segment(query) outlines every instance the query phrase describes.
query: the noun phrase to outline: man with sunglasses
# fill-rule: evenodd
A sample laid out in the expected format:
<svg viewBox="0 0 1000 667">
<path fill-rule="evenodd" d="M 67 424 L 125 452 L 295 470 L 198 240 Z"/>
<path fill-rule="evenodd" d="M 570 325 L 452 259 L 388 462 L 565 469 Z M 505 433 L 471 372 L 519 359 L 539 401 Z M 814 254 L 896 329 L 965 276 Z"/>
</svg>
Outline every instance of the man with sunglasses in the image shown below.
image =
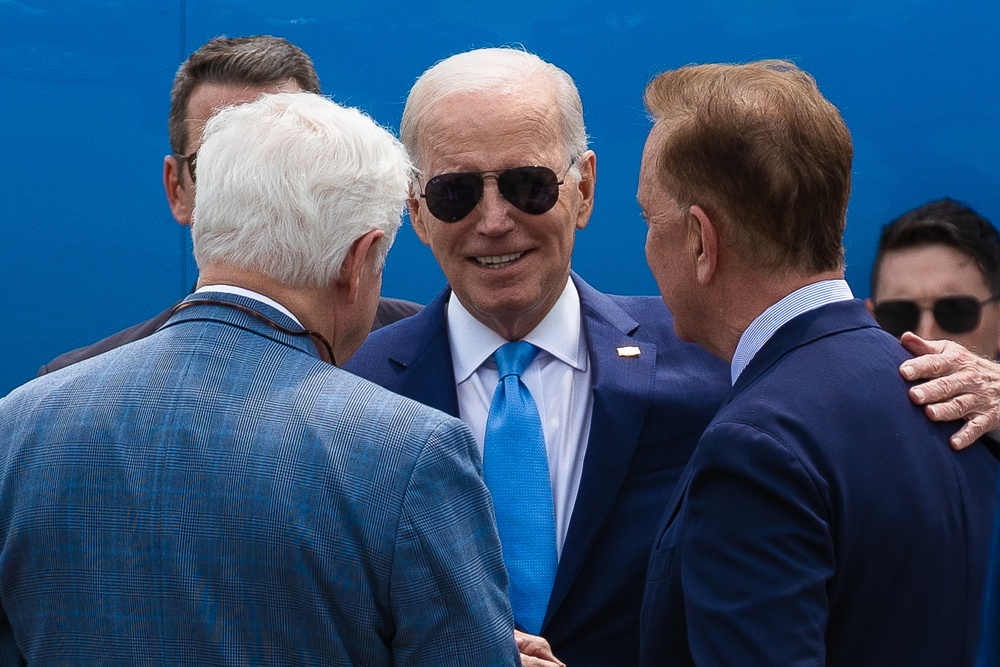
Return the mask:
<svg viewBox="0 0 1000 667">
<path fill-rule="evenodd" d="M 950 199 L 942 199 L 916 208 L 899 217 L 883 229 L 872 274 L 872 298 L 865 303 L 883 328 L 897 337 L 910 330 L 924 338 L 949 338 L 994 361 L 1000 350 L 1000 239 L 994 225 L 970 208 Z"/>
<path fill-rule="evenodd" d="M 190 227 L 193 211 L 197 156 L 205 123 L 216 111 L 226 106 L 252 101 L 264 93 L 302 91 L 320 93 L 320 83 L 311 59 L 301 49 L 281 38 L 262 35 L 236 38 L 216 37 L 192 53 L 177 71 L 172 88 L 168 124 L 168 132 L 172 153 L 163 159 L 163 183 L 171 212 L 178 224 Z M 93 344 L 64 353 L 41 367 L 38 375 L 48 373 L 150 335 L 166 322 L 170 314 L 170 308 L 151 319 L 114 334 Z M 380 298 L 373 330 L 419 311 L 421 305 L 397 299 Z"/>
<path fill-rule="evenodd" d="M 555 655 L 573 666 L 637 663 L 639 609 L 655 527 L 682 470 L 729 387 L 729 368 L 717 358 L 675 337 L 670 314 L 659 297 L 625 297 L 600 294 L 569 269 L 575 232 L 588 224 L 594 201 L 596 158 L 587 146 L 580 97 L 570 76 L 534 55 L 511 49 L 480 49 L 447 58 L 425 71 L 408 94 L 400 134 L 419 171 L 408 206 L 414 230 L 431 249 L 448 279 L 448 287 L 419 314 L 373 333 L 346 368 L 392 390 L 464 419 L 480 442 L 511 579 L 512 602 L 519 627 L 547 638 Z M 536 507 L 535 464 L 525 443 L 514 490 L 496 482 L 490 433 L 495 433 L 494 404 L 501 405 L 514 371 L 500 370 L 507 341 L 526 341 L 538 349 L 514 386 L 525 386 L 537 410 L 548 460 L 551 507 Z M 520 532 L 546 535 L 535 544 L 512 538 L 504 526 L 526 515 L 549 514 L 555 526 L 524 528 Z M 917 375 L 948 372 L 951 368 L 939 353 L 915 365 Z M 534 570 L 515 560 L 517 550 L 548 554 L 544 565 Z M 937 385 L 923 398 L 937 402 L 950 397 L 955 387 Z M 521 604 L 520 597 L 534 597 L 533 604 Z"/>
<path fill-rule="evenodd" d="M 509 575 L 512 603 L 519 628 L 548 639 L 554 654 L 571 666 L 633 664 L 638 660 L 638 606 L 655 522 L 699 436 L 721 401 L 727 386 L 725 365 L 697 348 L 678 341 L 671 331 L 670 316 L 659 297 L 617 297 L 599 293 L 570 270 L 575 233 L 587 225 L 593 206 L 597 158 L 588 148 L 579 94 L 567 73 L 531 54 L 506 48 L 477 50 L 447 58 L 425 72 L 410 91 L 402 117 L 401 137 L 419 171 L 408 206 L 415 233 L 430 247 L 448 279 L 448 287 L 419 314 L 373 333 L 346 368 L 404 395 L 464 419 L 484 450 L 484 472 L 493 500 Z M 536 435 L 504 435 L 493 406 L 502 404 L 509 386 L 530 393 Z M 524 372 L 507 371 L 505 351 L 513 340 L 530 344 Z M 529 563 L 518 554 L 540 557 L 543 563 Z M 512 458 L 504 443 L 517 447 Z"/>
</svg>

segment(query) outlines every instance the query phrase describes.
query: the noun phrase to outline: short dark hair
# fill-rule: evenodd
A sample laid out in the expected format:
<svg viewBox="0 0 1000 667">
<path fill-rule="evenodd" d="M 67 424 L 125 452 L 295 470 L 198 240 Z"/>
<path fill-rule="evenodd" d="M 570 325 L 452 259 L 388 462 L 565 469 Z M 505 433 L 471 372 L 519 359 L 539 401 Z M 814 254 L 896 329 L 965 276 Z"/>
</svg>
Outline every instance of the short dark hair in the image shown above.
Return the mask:
<svg viewBox="0 0 1000 667">
<path fill-rule="evenodd" d="M 948 198 L 930 202 L 907 212 L 883 227 L 871 276 L 871 289 L 874 297 L 884 254 L 890 251 L 932 245 L 941 245 L 953 248 L 966 255 L 974 261 L 981 273 L 992 296 L 1000 296 L 1000 236 L 996 227 L 987 219 L 965 204 Z"/>
<path fill-rule="evenodd" d="M 728 235 L 730 243 L 743 259 L 765 270 L 818 273 L 843 268 L 843 235 L 850 189 L 853 148 L 850 134 L 837 108 L 822 95 L 812 77 L 789 61 L 766 60 L 737 65 L 692 65 L 658 75 L 646 88 L 644 102 L 656 124 L 666 131 L 655 162 L 659 181 L 682 206 L 700 205 Z"/>
<path fill-rule="evenodd" d="M 195 88 L 202 83 L 239 84 L 251 86 L 263 86 L 275 84 L 292 79 L 302 90 L 321 94 L 320 83 L 312 61 L 303 50 L 282 38 L 265 35 L 231 38 L 222 36 L 214 38 L 192 53 L 178 70 L 173 83 L 168 123 L 168 132 L 171 150 L 180 155 L 186 150 L 188 135 L 185 119 L 189 100 Z"/>
</svg>

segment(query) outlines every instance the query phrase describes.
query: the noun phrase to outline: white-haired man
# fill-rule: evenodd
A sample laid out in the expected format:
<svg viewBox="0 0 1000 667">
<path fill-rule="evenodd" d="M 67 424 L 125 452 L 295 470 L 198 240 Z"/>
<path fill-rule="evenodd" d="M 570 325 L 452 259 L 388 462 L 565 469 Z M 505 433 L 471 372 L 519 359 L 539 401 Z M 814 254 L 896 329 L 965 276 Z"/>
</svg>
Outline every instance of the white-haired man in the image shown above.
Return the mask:
<svg viewBox="0 0 1000 667">
<path fill-rule="evenodd" d="M 520 628 L 547 638 L 555 655 L 571 665 L 629 665 L 638 662 L 640 603 L 657 521 L 688 458 L 729 388 L 727 364 L 674 336 L 671 316 L 658 297 L 611 297 L 592 288 L 570 269 L 575 233 L 587 225 L 594 203 L 596 156 L 588 149 L 579 94 L 569 74 L 529 53 L 512 49 L 481 49 L 449 57 L 425 71 L 411 90 L 402 116 L 401 137 L 419 170 L 408 207 L 415 231 L 432 250 L 450 284 L 423 312 L 372 334 L 347 368 L 392 390 L 464 419 L 480 442 L 511 583 L 512 606 Z M 527 407 L 512 434 L 502 426 L 513 389 Z"/>
<path fill-rule="evenodd" d="M 199 159 L 193 240 L 201 285 L 156 334 L 29 383 L 0 402 L 0 534 L 7 548 L 0 555 L 0 661 L 114 663 L 416 665 L 517 663 L 500 549 L 474 440 L 462 423 L 331 366 L 349 358 L 368 332 L 377 306 L 383 260 L 398 227 L 411 167 L 401 144 L 364 115 L 310 93 L 282 93 L 224 110 L 208 122 Z"/>
</svg>

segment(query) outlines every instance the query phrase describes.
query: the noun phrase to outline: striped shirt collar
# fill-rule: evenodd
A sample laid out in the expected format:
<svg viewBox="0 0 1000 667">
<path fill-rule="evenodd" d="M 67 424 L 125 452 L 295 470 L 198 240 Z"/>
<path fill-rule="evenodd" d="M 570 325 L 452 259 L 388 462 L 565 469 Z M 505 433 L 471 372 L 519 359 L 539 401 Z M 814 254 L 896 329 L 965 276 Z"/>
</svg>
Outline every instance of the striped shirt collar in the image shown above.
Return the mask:
<svg viewBox="0 0 1000 667">
<path fill-rule="evenodd" d="M 846 281 L 841 279 L 816 282 L 798 289 L 784 297 L 756 317 L 740 338 L 731 365 L 731 380 L 734 385 L 742 372 L 754 357 L 779 328 L 799 315 L 831 303 L 853 299 L 854 295 Z"/>
</svg>

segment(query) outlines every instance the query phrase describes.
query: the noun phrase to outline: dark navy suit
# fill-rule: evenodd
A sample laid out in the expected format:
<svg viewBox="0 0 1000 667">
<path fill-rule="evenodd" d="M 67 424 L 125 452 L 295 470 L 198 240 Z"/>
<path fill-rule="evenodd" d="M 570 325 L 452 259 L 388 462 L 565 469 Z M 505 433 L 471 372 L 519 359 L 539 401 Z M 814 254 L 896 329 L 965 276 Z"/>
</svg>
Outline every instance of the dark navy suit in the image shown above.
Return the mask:
<svg viewBox="0 0 1000 667">
<path fill-rule="evenodd" d="M 682 343 L 673 335 L 672 318 L 659 297 L 624 297 L 604 295 L 573 275 L 581 300 L 583 328 L 593 373 L 593 414 L 582 478 L 541 634 L 549 640 L 556 655 L 571 666 L 635 664 L 638 658 L 638 619 L 645 574 L 655 529 L 672 490 L 701 433 L 714 414 L 728 388 L 728 367 L 696 346 Z M 373 333 L 345 368 L 394 391 L 458 417 L 459 412 L 446 319 L 446 304 L 450 293 L 447 289 L 420 313 Z M 618 347 L 638 346 L 639 357 L 619 357 Z"/>
<path fill-rule="evenodd" d="M 756 665 L 931 666 L 971 664 L 975 654 L 994 500 L 995 459 L 979 444 L 957 454 L 946 446 L 955 424 L 932 424 L 909 400 L 897 369 L 907 355 L 896 340 L 879 329 L 859 300 L 849 300 L 804 313 L 782 326 L 749 363 L 697 448 L 666 513 L 651 561 L 642 615 L 643 665 Z"/>
</svg>

